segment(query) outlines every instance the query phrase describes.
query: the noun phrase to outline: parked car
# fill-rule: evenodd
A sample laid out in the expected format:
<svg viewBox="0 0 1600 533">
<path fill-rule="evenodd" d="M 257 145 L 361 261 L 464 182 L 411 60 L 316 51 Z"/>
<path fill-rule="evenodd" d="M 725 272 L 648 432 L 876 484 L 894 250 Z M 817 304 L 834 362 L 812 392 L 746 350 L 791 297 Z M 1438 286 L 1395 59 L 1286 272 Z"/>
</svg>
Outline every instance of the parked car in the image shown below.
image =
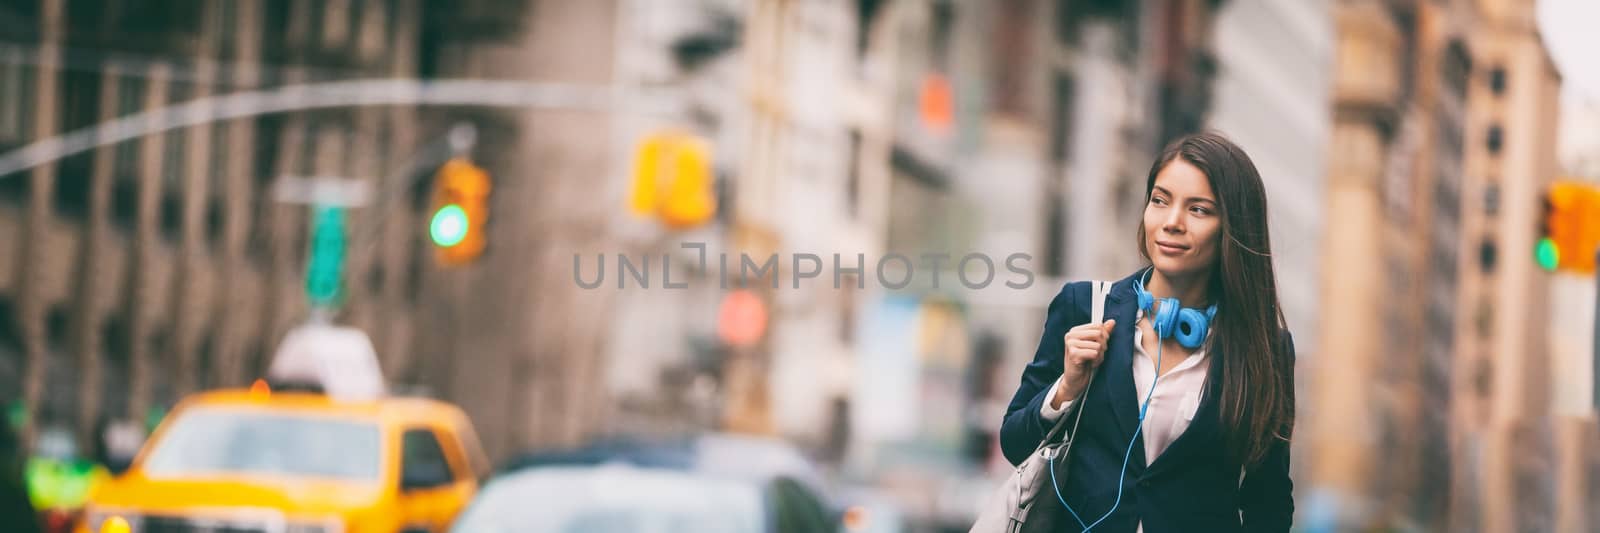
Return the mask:
<svg viewBox="0 0 1600 533">
<path fill-rule="evenodd" d="M 451 530 L 458 533 L 657 533 L 838 532 L 842 513 L 824 494 L 819 474 L 801 454 L 781 441 L 728 435 L 708 435 L 686 441 L 669 443 L 604 443 L 582 449 L 528 455 L 513 461 L 487 485 Z"/>
</svg>

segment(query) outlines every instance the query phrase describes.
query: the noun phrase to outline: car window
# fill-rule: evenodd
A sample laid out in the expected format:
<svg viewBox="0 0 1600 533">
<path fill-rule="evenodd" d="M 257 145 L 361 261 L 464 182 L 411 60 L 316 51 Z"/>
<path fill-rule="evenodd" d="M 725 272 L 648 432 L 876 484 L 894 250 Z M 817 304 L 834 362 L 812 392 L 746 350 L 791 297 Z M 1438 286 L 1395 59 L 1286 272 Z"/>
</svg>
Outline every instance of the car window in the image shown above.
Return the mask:
<svg viewBox="0 0 1600 533">
<path fill-rule="evenodd" d="M 772 482 L 769 488 L 769 497 L 774 511 L 777 533 L 800 533 L 837 530 L 832 523 L 831 514 L 818 498 L 808 489 L 796 481 L 784 477 Z"/>
<path fill-rule="evenodd" d="M 374 423 L 295 413 L 279 413 L 244 409 L 195 408 L 182 411 L 153 445 L 152 451 L 142 467 L 146 474 L 159 477 L 190 476 L 224 473 L 252 473 L 377 481 L 381 470 L 380 431 Z"/>
<path fill-rule="evenodd" d="M 402 434 L 402 481 L 413 488 L 424 488 L 448 484 L 454 481 L 449 465 L 435 432 L 430 429 L 409 429 Z"/>
</svg>

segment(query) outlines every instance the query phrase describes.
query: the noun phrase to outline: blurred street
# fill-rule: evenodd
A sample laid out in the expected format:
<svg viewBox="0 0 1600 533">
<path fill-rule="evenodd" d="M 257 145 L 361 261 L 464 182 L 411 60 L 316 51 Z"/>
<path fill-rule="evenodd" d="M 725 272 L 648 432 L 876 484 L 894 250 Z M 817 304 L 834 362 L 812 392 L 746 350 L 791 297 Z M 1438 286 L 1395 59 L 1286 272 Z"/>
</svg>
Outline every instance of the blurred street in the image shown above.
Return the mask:
<svg viewBox="0 0 1600 533">
<path fill-rule="evenodd" d="M 168 533 L 889 532 L 965 532 L 1011 467 L 997 446 L 1001 416 L 1040 340 L 1047 304 L 1071 280 L 1118 280 L 1144 265 L 1135 242 L 1150 164 L 1172 138 L 1215 129 L 1247 150 L 1266 183 L 1279 296 L 1298 351 L 1292 463 L 1296 531 L 1600 532 L 1600 338 L 1595 266 L 1600 240 L 1600 1 L 1554 0 L 0 0 L 0 444 L 0 531 Z"/>
</svg>

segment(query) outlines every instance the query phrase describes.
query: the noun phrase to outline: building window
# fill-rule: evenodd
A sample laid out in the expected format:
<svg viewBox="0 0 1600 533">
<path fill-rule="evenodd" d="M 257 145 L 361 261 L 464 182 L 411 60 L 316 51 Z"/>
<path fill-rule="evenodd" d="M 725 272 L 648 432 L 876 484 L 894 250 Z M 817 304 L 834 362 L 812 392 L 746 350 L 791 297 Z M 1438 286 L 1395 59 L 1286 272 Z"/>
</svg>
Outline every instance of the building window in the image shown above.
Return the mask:
<svg viewBox="0 0 1600 533">
<path fill-rule="evenodd" d="M 19 140 L 30 136 L 34 126 L 35 115 L 34 108 L 37 89 L 36 85 L 38 73 L 37 68 L 31 65 L 19 65 L 18 70 L 18 75 L 14 80 L 15 94 L 19 105 L 12 117 L 12 125 Z"/>
<path fill-rule="evenodd" d="M 1054 21 L 1055 37 L 1060 46 L 1070 46 L 1074 44 L 1077 32 L 1076 23 L 1080 17 L 1073 9 L 1074 0 L 1057 0 L 1055 4 Z"/>
<path fill-rule="evenodd" d="M 136 219 L 142 142 L 154 142 L 149 136 L 118 142 L 114 148 L 111 218 L 114 226 L 124 231 L 131 231 Z M 148 83 L 146 79 L 136 73 L 117 77 L 117 107 L 115 115 L 125 117 L 142 111 L 145 106 Z"/>
<path fill-rule="evenodd" d="M 199 36 L 201 27 L 203 7 L 199 1 L 187 0 L 185 1 L 156 1 L 122 2 L 122 15 L 117 26 L 110 29 L 113 33 L 146 35 L 170 35 L 175 38 L 191 39 Z"/>
<path fill-rule="evenodd" d="M 13 54 L 6 54 L 0 62 L 0 139 L 8 143 L 15 142 L 23 137 L 19 124 L 20 114 L 28 107 L 23 100 L 22 90 L 20 77 L 23 66 L 19 64 Z"/>
<path fill-rule="evenodd" d="M 119 179 L 115 180 L 112 187 L 112 221 L 114 226 L 125 231 L 131 231 L 137 219 L 138 201 L 138 183 L 133 172 L 119 175 Z M 130 141 L 123 144 L 131 144 Z"/>
<path fill-rule="evenodd" d="M 8 175 L 0 176 L 0 203 L 15 205 L 22 205 L 29 201 L 32 180 L 25 171 Z"/>
<path fill-rule="evenodd" d="M 259 263 L 266 263 L 271 256 L 272 230 L 269 223 L 274 203 L 269 195 L 270 185 L 276 176 L 278 155 L 283 146 L 285 121 L 282 115 L 268 115 L 255 118 L 254 129 L 256 133 L 250 147 L 249 166 L 251 177 L 247 197 L 248 205 L 253 206 L 243 217 L 250 221 L 244 225 L 249 228 L 246 240 L 251 259 Z"/>
<path fill-rule="evenodd" d="M 1069 72 L 1058 72 L 1055 77 L 1052 95 L 1052 115 L 1050 146 L 1052 161 L 1058 164 L 1064 163 L 1071 157 L 1072 129 L 1074 122 L 1073 110 L 1075 99 L 1075 79 Z"/>
<path fill-rule="evenodd" d="M 1480 246 L 1479 261 L 1481 269 L 1485 274 L 1493 273 L 1497 259 L 1497 245 L 1493 240 L 1485 239 Z"/>
<path fill-rule="evenodd" d="M 839 339 L 844 346 L 854 346 L 857 336 L 857 320 L 856 307 L 858 299 L 856 285 L 861 282 L 856 274 L 841 276 Z"/>
<path fill-rule="evenodd" d="M 870 48 L 870 39 L 874 21 L 886 2 L 882 0 L 857 0 L 857 35 L 856 50 L 858 59 L 864 57 Z"/>
<path fill-rule="evenodd" d="M 64 158 L 59 164 L 54 193 L 54 204 L 56 213 L 68 218 L 81 219 L 87 216 L 89 209 L 92 168 L 92 160 L 100 156 L 93 150 Z M 15 179 L 27 179 L 19 175 Z"/>
<path fill-rule="evenodd" d="M 1067 258 L 1066 237 L 1066 207 L 1063 195 L 1060 191 L 1049 191 L 1046 221 L 1047 226 L 1044 230 L 1046 255 L 1044 259 L 1044 271 L 1047 276 L 1058 277 L 1065 275 Z"/>
<path fill-rule="evenodd" d="M 1435 217 L 1447 221 L 1458 221 L 1460 217 L 1461 203 L 1461 196 L 1452 180 L 1459 174 L 1440 167 L 1440 171 L 1435 175 L 1434 188 Z"/>
<path fill-rule="evenodd" d="M 65 351 L 71 348 L 70 342 L 72 338 L 71 332 L 72 318 L 69 309 L 64 306 L 55 306 L 48 311 L 46 317 L 46 337 L 51 348 L 58 351 Z"/>
<path fill-rule="evenodd" d="M 0 295 L 0 351 L 13 350 L 20 352 L 24 347 L 23 340 L 20 328 L 19 311 L 16 306 L 16 302 L 10 297 L 6 295 Z"/>
<path fill-rule="evenodd" d="M 1015 116 L 1028 116 L 1028 81 L 1033 71 L 1034 54 L 1032 37 L 1036 14 L 1032 3 L 1022 0 L 1002 0 L 990 3 L 995 11 L 994 25 L 991 29 L 989 72 L 990 90 L 992 109 L 1000 113 Z"/>
<path fill-rule="evenodd" d="M 1441 67 L 1444 80 L 1451 92 L 1457 95 L 1464 95 L 1470 82 L 1471 59 L 1464 45 L 1458 41 L 1452 41 L 1447 47 L 1444 60 Z"/>
<path fill-rule="evenodd" d="M 291 44 L 291 30 L 298 32 L 304 29 L 291 27 L 303 23 L 303 15 L 295 13 L 296 18 L 292 18 L 290 12 L 293 6 L 291 2 L 263 2 L 254 8 L 254 15 L 261 21 L 255 25 L 261 29 L 260 46 L 257 50 L 262 63 L 279 63 L 286 62 L 293 51 L 298 49 Z M 261 83 L 269 85 L 283 81 L 277 71 L 267 70 L 262 73 Z M 294 40 L 298 40 L 300 36 L 294 35 Z"/>
<path fill-rule="evenodd" d="M 219 198 L 214 197 L 206 202 L 205 221 L 206 236 L 212 248 L 219 248 L 225 234 L 224 229 L 224 225 L 225 217 L 223 205 Z"/>
<path fill-rule="evenodd" d="M 1486 137 L 1486 147 L 1490 154 L 1498 156 L 1503 146 L 1503 129 L 1499 124 L 1494 124 L 1488 129 Z"/>
<path fill-rule="evenodd" d="M 184 175 L 187 170 L 188 135 L 191 133 L 188 127 L 169 131 L 165 136 L 161 163 L 163 186 L 159 217 L 161 231 L 168 240 L 177 240 L 182 226 L 182 198 L 185 184 Z M 168 101 L 169 105 L 180 104 L 192 99 L 192 83 L 184 82 L 175 82 L 170 85 Z"/>
<path fill-rule="evenodd" d="M 93 125 L 99 121 L 103 81 L 107 78 L 100 70 L 103 66 L 96 63 L 90 63 L 81 70 L 66 70 L 58 77 L 61 84 L 59 91 L 61 116 L 57 126 L 63 131 L 71 131 Z M 101 156 L 96 149 L 66 157 L 59 162 L 53 196 L 56 213 L 69 218 L 81 219 L 88 214 L 89 194 L 93 160 Z"/>
<path fill-rule="evenodd" d="M 1400 94 L 1402 100 L 1408 100 L 1412 97 L 1420 70 L 1417 66 L 1417 51 L 1419 36 L 1417 31 L 1403 31 L 1401 36 L 1402 42 L 1400 53 L 1401 63 L 1399 71 L 1402 73 L 1400 77 L 1401 86 Z M 1415 28 L 1417 16 L 1413 13 L 1401 10 L 1395 10 L 1390 13 L 1399 28 Z"/>
<path fill-rule="evenodd" d="M 849 133 L 849 150 L 846 173 L 847 179 L 845 186 L 845 191 L 848 213 L 855 218 L 859 218 L 860 205 L 860 172 L 862 144 L 863 140 L 860 131 L 852 129 Z"/>
<path fill-rule="evenodd" d="M 311 46 L 319 46 L 326 37 L 324 34 L 324 27 L 328 13 L 326 2 L 317 2 L 316 5 L 306 5 L 310 13 L 301 13 L 309 16 L 307 22 L 309 27 L 307 32 L 299 36 L 304 39 L 303 44 Z"/>
<path fill-rule="evenodd" d="M 1128 23 L 1133 22 L 1137 17 L 1138 2 L 1130 2 L 1118 0 L 1056 0 L 1055 6 L 1054 20 L 1056 39 L 1061 46 L 1071 47 L 1079 45 L 1083 27 L 1089 21 L 1095 19 Z"/>
<path fill-rule="evenodd" d="M 14 52 L 12 57 L 4 64 L 0 64 L 0 141 L 6 144 L 19 143 L 30 136 L 33 115 L 35 86 L 35 67 L 24 63 L 20 59 L 21 52 Z"/>
<path fill-rule="evenodd" d="M 9 64 L 0 64 L 0 147 L 11 147 L 20 146 L 24 140 L 30 138 L 33 119 L 35 72 L 33 67 L 19 61 Z M 28 200 L 31 181 L 24 171 L 8 175 L 0 175 L 0 201 L 20 205 Z"/>
<path fill-rule="evenodd" d="M 254 186 L 251 196 L 256 197 L 263 196 L 276 177 L 277 169 L 276 159 L 283 144 L 285 121 L 282 115 L 268 115 L 255 118 L 255 134 L 251 159 Z"/>
<path fill-rule="evenodd" d="M 235 59 L 237 49 L 236 40 L 238 24 L 238 14 L 237 1 L 224 1 L 212 4 L 217 8 L 218 29 L 215 33 L 215 44 L 218 57 L 225 60 Z"/>
<path fill-rule="evenodd" d="M 229 130 L 231 126 L 228 122 L 216 122 L 211 129 L 212 136 L 208 158 L 208 180 L 209 184 L 206 205 L 205 229 L 210 246 L 218 248 L 223 236 L 223 203 L 228 194 L 229 185 L 227 160 L 229 148 Z"/>
<path fill-rule="evenodd" d="M 953 30 L 955 15 L 955 8 L 953 2 L 949 0 L 941 0 L 933 3 L 931 16 L 932 21 L 930 49 L 934 64 L 940 66 L 942 71 L 949 58 L 949 46 Z"/>
<path fill-rule="evenodd" d="M 369 295 L 381 295 L 385 283 L 386 271 L 385 264 L 379 263 L 372 266 L 367 274 L 367 290 Z"/>
<path fill-rule="evenodd" d="M 129 364 L 132 334 L 130 324 L 125 314 L 120 310 L 116 310 L 104 318 L 100 326 L 101 342 L 100 351 L 110 365 L 116 368 L 124 368 Z"/>
<path fill-rule="evenodd" d="M 136 75 L 125 75 L 118 78 L 117 96 L 118 106 L 116 113 L 117 117 L 124 117 L 139 112 L 144 105 L 146 86 L 146 80 Z M 115 156 L 114 173 L 131 175 L 135 173 L 138 161 L 139 138 L 118 143 L 115 149 Z"/>
<path fill-rule="evenodd" d="M 18 326 L 18 312 L 14 300 L 7 296 L 0 294 L 0 405 L 10 405 L 22 395 L 22 383 L 27 364 L 24 354 L 24 345 Z"/>
<path fill-rule="evenodd" d="M 160 201 L 159 212 L 160 229 L 163 236 L 170 241 L 177 241 L 181 235 L 182 223 L 182 197 L 180 191 L 168 190 L 162 197 Z"/>
</svg>

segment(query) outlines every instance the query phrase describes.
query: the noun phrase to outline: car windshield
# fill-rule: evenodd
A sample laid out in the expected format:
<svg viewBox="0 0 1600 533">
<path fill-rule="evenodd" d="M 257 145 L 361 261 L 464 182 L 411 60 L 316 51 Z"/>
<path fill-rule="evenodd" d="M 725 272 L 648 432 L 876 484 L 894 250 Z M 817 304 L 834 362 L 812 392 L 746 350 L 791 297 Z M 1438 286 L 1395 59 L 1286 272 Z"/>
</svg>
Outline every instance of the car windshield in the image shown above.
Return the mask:
<svg viewBox="0 0 1600 533">
<path fill-rule="evenodd" d="M 763 531 L 763 507 L 759 488 L 753 484 L 695 476 L 687 473 L 617 466 L 536 468 L 504 477 L 489 484 L 453 527 L 455 533 L 735 533 Z"/>
<path fill-rule="evenodd" d="M 309 415 L 276 413 L 238 409 L 191 409 L 180 415 L 156 445 L 143 467 L 147 475 L 165 477 L 226 473 L 248 473 L 377 481 L 380 473 L 380 435 L 376 424 Z"/>
</svg>

